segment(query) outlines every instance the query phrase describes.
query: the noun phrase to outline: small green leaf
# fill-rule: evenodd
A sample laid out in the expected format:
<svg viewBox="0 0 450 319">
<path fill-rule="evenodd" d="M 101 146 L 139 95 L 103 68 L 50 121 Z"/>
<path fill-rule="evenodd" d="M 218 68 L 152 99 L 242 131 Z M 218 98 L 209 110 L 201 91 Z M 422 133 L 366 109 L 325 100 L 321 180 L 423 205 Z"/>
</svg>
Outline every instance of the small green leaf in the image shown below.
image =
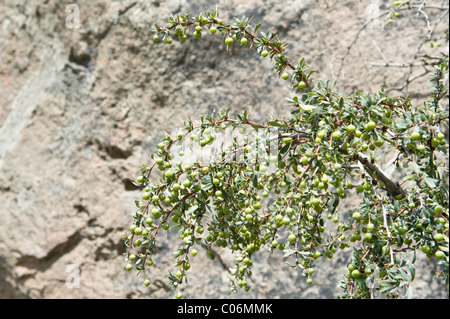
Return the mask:
<svg viewBox="0 0 450 319">
<path fill-rule="evenodd" d="M 415 173 L 419 175 L 421 172 L 420 168 L 416 162 L 409 162 L 408 165 Z"/>
<path fill-rule="evenodd" d="M 297 252 L 295 250 L 291 250 L 287 249 L 287 250 L 282 251 L 284 252 L 283 258 L 285 258 Z"/>
<path fill-rule="evenodd" d="M 408 264 L 409 270 L 411 274 L 411 280 L 412 282 L 415 278 L 415 268 L 414 264 L 409 261 L 408 260 Z"/>
<path fill-rule="evenodd" d="M 318 105 L 309 105 L 305 104 L 301 101 L 299 101 L 299 105 L 302 109 L 307 110 L 307 111 L 312 110 L 318 107 Z"/>
<path fill-rule="evenodd" d="M 413 299 L 413 286 L 410 284 L 407 290 L 406 294 L 406 298 L 409 299 Z"/>
<path fill-rule="evenodd" d="M 252 33 L 256 34 L 256 32 L 260 29 L 261 25 L 261 23 L 260 23 L 256 25 L 254 29 L 254 32 Z"/>
<path fill-rule="evenodd" d="M 289 126 L 284 122 L 274 121 L 268 121 L 267 124 L 271 126 L 278 127 L 285 127 Z"/>
<path fill-rule="evenodd" d="M 439 246 L 439 249 L 442 251 L 449 252 L 449 247 L 443 246 Z M 448 238 L 444 238 L 447 239 L 448 241 Z"/>
<path fill-rule="evenodd" d="M 423 179 L 427 185 L 431 188 L 435 188 L 436 186 L 436 184 L 439 180 L 433 178 L 426 176 L 428 177 L 424 177 Z"/>
</svg>

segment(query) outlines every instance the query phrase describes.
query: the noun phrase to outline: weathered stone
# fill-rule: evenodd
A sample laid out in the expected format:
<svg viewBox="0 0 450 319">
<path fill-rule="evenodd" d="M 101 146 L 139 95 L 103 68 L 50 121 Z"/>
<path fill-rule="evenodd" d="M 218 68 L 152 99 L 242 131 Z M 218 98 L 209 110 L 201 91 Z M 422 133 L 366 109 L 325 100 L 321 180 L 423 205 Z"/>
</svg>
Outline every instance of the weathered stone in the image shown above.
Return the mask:
<svg viewBox="0 0 450 319">
<path fill-rule="evenodd" d="M 178 246 L 176 240 L 162 239 L 159 254 L 149 278 L 152 284 L 147 288 L 143 286 L 143 278 L 124 271 L 122 236 L 126 235 L 139 191 L 132 183 L 165 131 L 180 127 L 188 116 L 192 118 L 231 106 L 234 114 L 246 108 L 255 120 L 274 114 L 280 117 L 290 114 L 283 99 L 292 95 L 289 86 L 275 75 L 268 59 L 262 59 L 253 51 L 234 46 L 227 51 L 221 39 L 207 34 L 199 41 L 189 40 L 181 44 L 177 40 L 170 46 L 152 41 L 151 25 L 165 23 L 169 14 L 215 10 L 208 1 L 76 1 L 80 11 L 80 29 L 66 28 L 66 4 L 59 1 L 20 1 L 4 0 L 0 7 L 0 298 L 163 298 L 174 297 L 168 286 L 168 270 L 173 264 L 172 253 Z M 234 0 L 217 6 L 224 18 L 255 14 L 254 24 L 262 22 L 264 31 L 275 31 L 290 43 L 288 54 L 296 63 L 303 55 L 323 80 L 337 75 L 340 59 L 366 17 L 367 2 L 342 1 L 327 9 L 325 1 L 250 1 Z M 396 29 L 385 26 L 384 33 L 378 28 L 365 30 L 344 62 L 337 86 L 342 92 L 351 93 L 355 90 L 375 91 L 382 87 L 393 87 L 401 83 L 404 70 L 378 69 L 365 65 L 364 60 L 381 61 L 380 46 L 384 56 L 393 61 L 409 61 L 424 29 L 409 27 L 407 21 L 399 19 Z M 316 269 L 313 286 L 307 285 L 300 271 L 285 266 L 280 255 L 256 254 L 250 292 L 232 294 L 241 298 L 334 298 L 338 292 L 337 286 L 351 252 L 345 251 Z M 183 288 L 186 296 L 200 298 L 221 298 L 227 295 L 229 281 L 228 268 L 233 266 L 233 255 L 223 250 L 216 250 L 218 258 L 212 263 L 203 249 L 191 264 L 189 285 Z M 444 296 L 442 288 L 433 282 L 425 261 L 421 259 L 417 277 L 417 297 L 440 298 Z M 425 80 L 411 83 L 412 97 L 420 98 L 429 88 Z M 78 288 L 74 279 L 78 273 L 80 281 Z"/>
</svg>

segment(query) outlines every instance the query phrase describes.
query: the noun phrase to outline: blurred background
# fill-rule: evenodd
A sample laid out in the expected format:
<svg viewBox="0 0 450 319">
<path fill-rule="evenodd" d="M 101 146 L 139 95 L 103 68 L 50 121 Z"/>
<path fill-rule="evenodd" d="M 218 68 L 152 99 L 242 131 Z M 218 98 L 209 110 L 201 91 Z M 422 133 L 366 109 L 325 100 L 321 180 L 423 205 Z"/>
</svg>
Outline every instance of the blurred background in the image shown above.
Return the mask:
<svg viewBox="0 0 450 319">
<path fill-rule="evenodd" d="M 255 16 L 251 25 L 262 23 L 262 32 L 275 32 L 289 43 L 286 55 L 296 64 L 303 57 L 317 72 L 312 78 L 336 81 L 336 91 L 348 94 L 358 91 L 375 92 L 382 88 L 394 96 L 408 96 L 421 106 L 433 88 L 429 82 L 432 65 L 448 54 L 448 1 L 410 1 L 410 6 L 398 11 L 399 18 L 389 11 L 393 1 L 269 0 L 190 1 L 186 0 L 98 0 L 94 1 L 26 0 L 2 0 L 0 4 L 0 298 L 172 298 L 167 275 L 173 264 L 172 253 L 180 244 L 176 235 L 161 238 L 159 255 L 149 276 L 152 285 L 144 287 L 143 278 L 125 270 L 123 235 L 127 234 L 135 207 L 134 200 L 140 198 L 141 191 L 132 184 L 142 165 L 150 163 L 150 156 L 165 133 L 183 125 L 184 120 L 231 107 L 232 114 L 247 109 L 256 122 L 274 114 L 280 118 L 289 114 L 284 98 L 294 96 L 287 83 L 277 77 L 269 60 L 261 58 L 256 52 L 234 45 L 227 51 L 220 37 L 204 33 L 201 40 L 175 41 L 170 45 L 153 42 L 151 28 L 155 23 L 166 24 L 169 14 L 213 11 L 217 8 L 224 22 L 231 22 L 232 17 Z M 352 252 L 348 248 L 316 266 L 313 285 L 307 285 L 300 269 L 291 269 L 284 264 L 281 254 L 260 253 L 255 258 L 249 292 L 233 293 L 231 298 L 336 298 L 339 292 L 338 285 Z M 231 253 L 215 248 L 218 258 L 212 263 L 202 250 L 191 264 L 188 285 L 182 288 L 185 298 L 226 298 L 229 287 L 229 268 L 234 265 Z M 414 298 L 445 298 L 445 287 L 432 279 L 433 264 L 419 256 L 414 291 Z M 348 196 L 349 203 L 356 202 L 356 196 Z"/>
</svg>

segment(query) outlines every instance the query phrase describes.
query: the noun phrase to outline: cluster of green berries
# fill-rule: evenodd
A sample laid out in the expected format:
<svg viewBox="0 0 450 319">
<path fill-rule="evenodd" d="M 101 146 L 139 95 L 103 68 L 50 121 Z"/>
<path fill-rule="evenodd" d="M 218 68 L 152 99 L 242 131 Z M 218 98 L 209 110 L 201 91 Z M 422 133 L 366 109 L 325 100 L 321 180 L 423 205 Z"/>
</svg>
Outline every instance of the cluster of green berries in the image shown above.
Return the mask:
<svg viewBox="0 0 450 319">
<path fill-rule="evenodd" d="M 448 148 L 443 134 L 437 130 L 437 116 L 425 112 L 416 118 L 408 117 L 412 108 L 408 101 L 399 99 L 396 103 L 381 91 L 374 96 L 355 94 L 349 99 L 340 98 L 325 84 L 309 89 L 307 69 L 301 62 L 291 74 L 284 70 L 288 65 L 282 46 L 276 47 L 255 37 L 246 30 L 224 25 L 216 15 L 208 15 L 196 17 L 195 22 L 175 20 L 170 28 L 158 28 L 153 40 L 159 41 L 161 34 L 166 43 L 172 44 L 172 29 L 182 42 L 193 27 L 193 38 L 202 38 L 202 32 L 219 33 L 227 48 L 237 43 L 244 47 L 255 44 L 260 55 L 274 61 L 281 78 L 293 82 L 293 90 L 300 93 L 303 102 L 314 101 L 318 110 L 313 111 L 302 109 L 300 101 L 292 99 L 299 107 L 288 120 L 272 120 L 261 125 L 250 122 L 244 113 L 239 116 L 239 120 L 230 120 L 227 114 L 219 118 L 207 117 L 199 122 L 186 124 L 176 137 L 166 137 L 158 146 L 153 165 L 144 167 L 135 181 L 143 190 L 129 235 L 124 239 L 131 250 L 126 255 L 126 270 L 143 270 L 152 265 L 156 236 L 159 232 L 177 228 L 181 243 L 175 254 L 177 270 L 169 278 L 173 287 L 179 287 L 190 268 L 190 258 L 197 256 L 201 241 L 207 246 L 206 255 L 213 261 L 216 257 L 213 249 L 228 248 L 237 253 L 236 266 L 233 271 L 234 281 L 241 289 L 249 290 L 248 278 L 252 276 L 252 255 L 266 246 L 269 251 L 278 250 L 296 260 L 294 265 L 302 267 L 307 284 L 311 284 L 316 260 L 323 257 L 331 259 L 338 249 L 345 249 L 356 243 L 344 286 L 358 286 L 355 293 L 363 295 L 367 293 L 360 280 L 372 275 L 376 267 L 381 267 L 381 277 L 385 276 L 385 265 L 393 262 L 397 253 L 405 250 L 420 249 L 429 257 L 448 262 L 448 209 L 443 207 L 446 201 L 437 190 L 416 192 L 408 198 L 380 196 L 384 186 L 380 178 L 365 167 L 360 159 L 362 155 L 374 164 L 382 152 L 381 147 L 398 151 L 397 165 L 408 165 L 410 159 L 418 163 L 434 158 L 434 152 Z M 265 128 L 279 128 L 276 154 L 260 154 L 251 158 L 257 149 L 250 144 L 239 145 L 246 160 L 238 163 L 225 163 L 223 158 L 237 151 L 222 151 L 222 159 L 205 165 L 198 163 L 188 165 L 173 161 L 171 147 L 190 139 L 197 142 L 203 149 L 214 143 L 217 133 L 228 128 L 227 123 L 240 131 L 249 125 Z M 344 219 L 338 208 L 339 200 L 345 198 L 352 188 L 363 199 L 358 208 L 349 211 L 350 215 Z M 338 225 L 334 235 L 325 231 L 325 217 Z M 156 183 L 150 182 L 149 177 L 152 169 L 159 170 L 161 176 Z M 416 176 L 419 188 L 424 186 L 422 176 Z M 151 285 L 147 278 L 143 285 Z M 175 298 L 183 298 L 179 291 Z M 311 129 L 304 130 L 305 122 Z"/>
</svg>

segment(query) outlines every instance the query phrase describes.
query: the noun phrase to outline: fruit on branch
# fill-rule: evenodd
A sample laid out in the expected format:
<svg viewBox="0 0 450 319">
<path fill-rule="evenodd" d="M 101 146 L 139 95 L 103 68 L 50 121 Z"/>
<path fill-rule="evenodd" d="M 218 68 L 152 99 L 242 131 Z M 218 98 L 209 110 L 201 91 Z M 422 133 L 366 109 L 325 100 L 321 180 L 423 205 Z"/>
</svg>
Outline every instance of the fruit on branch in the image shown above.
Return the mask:
<svg viewBox="0 0 450 319">
<path fill-rule="evenodd" d="M 225 44 L 228 46 L 231 46 L 232 45 L 234 41 L 233 38 L 229 37 L 228 36 L 225 40 Z"/>
<path fill-rule="evenodd" d="M 251 289 L 246 280 L 251 275 L 251 258 L 254 253 L 267 248 L 271 251 L 280 250 L 302 268 L 308 284 L 312 284 L 315 262 L 322 257 L 332 259 L 337 250 L 352 247 L 352 261 L 341 284 L 343 298 L 367 298 L 372 294 L 362 279 L 373 274 L 373 268 L 380 267 L 377 280 L 391 286 L 385 291 L 397 291 L 400 285 L 407 287 L 412 283 L 402 273 L 414 270 L 413 262 L 409 263 L 407 269 L 398 261 L 397 254 L 407 250 L 422 250 L 430 259 L 435 257 L 448 269 L 448 193 L 441 163 L 434 160 L 448 150 L 444 135 L 439 131 L 439 126 L 448 113 L 439 109 L 439 102 L 445 95 L 434 92 L 420 113 L 407 98 L 394 99 L 382 91 L 372 94 L 356 93 L 348 97 L 335 92 L 329 81 L 309 80 L 313 72 L 302 58 L 298 63 L 290 62 L 285 52 L 286 44 L 274 34 L 258 33 L 259 25 L 253 29 L 248 18 L 236 19 L 229 25 L 218 19 L 217 11 L 192 18 L 181 14 L 170 18 L 168 27 L 155 26 L 153 30 L 167 40 L 173 30 L 183 42 L 194 25 L 193 38 L 200 38 L 203 28 L 221 37 L 227 48 L 237 41 L 244 47 L 255 48 L 260 55 L 275 65 L 276 74 L 284 80 L 290 80 L 289 86 L 297 95 L 286 99 L 293 110 L 288 118 L 271 117 L 264 122 L 254 123 L 245 110 L 232 119 L 228 110 L 201 117 L 196 121 L 189 120 L 174 134 L 167 134 L 154 153 L 154 164 L 143 167 L 135 182 L 144 190 L 141 201 L 136 201 L 137 208 L 129 234 L 124 240 L 131 250 L 125 255 L 127 262 L 135 262 L 137 272 L 146 271 L 156 253 L 157 239 L 161 232 L 177 230 L 181 244 L 175 255 L 177 271 L 168 276 L 173 289 L 178 289 L 190 268 L 189 258 L 200 253 L 193 247 L 206 247 L 206 254 L 212 261 L 216 258 L 213 247 L 228 248 L 236 254 L 236 266 L 232 272 L 232 289 Z M 174 160 L 174 154 L 184 156 L 193 145 L 208 154 L 221 134 L 229 131 L 240 134 L 243 140 L 233 136 L 231 146 L 214 153 L 208 164 L 197 160 L 180 163 Z M 394 164 L 400 169 L 411 169 L 413 174 L 405 173 L 402 182 L 392 178 L 380 168 L 379 159 L 391 152 L 398 154 Z M 354 191 L 358 195 L 358 207 L 343 215 L 339 203 Z M 447 64 L 441 63 L 434 76 L 435 89 L 445 92 L 444 75 L 448 73 Z M 337 229 L 330 231 L 324 217 L 332 221 Z M 150 178 L 153 169 L 162 176 L 156 181 Z M 390 275 L 403 278 L 401 283 L 389 279 Z M 405 181 L 414 181 L 414 187 L 409 189 Z M 183 144 L 188 147 L 174 150 Z M 262 138 L 264 131 L 271 133 Z M 445 279 L 445 273 L 438 274 Z"/>
</svg>

